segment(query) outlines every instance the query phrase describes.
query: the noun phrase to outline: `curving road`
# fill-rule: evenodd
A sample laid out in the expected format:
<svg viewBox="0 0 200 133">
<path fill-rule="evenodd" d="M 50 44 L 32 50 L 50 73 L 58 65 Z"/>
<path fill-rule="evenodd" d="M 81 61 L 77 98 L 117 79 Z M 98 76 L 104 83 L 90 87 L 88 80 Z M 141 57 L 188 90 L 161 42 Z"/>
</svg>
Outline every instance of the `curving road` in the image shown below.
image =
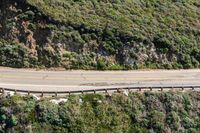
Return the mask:
<svg viewBox="0 0 200 133">
<path fill-rule="evenodd" d="M 196 85 L 200 85 L 200 70 L 162 70 L 140 71 L 41 71 L 21 69 L 0 68 L 0 87 L 8 88 L 25 90 L 40 91 L 69 91 L 73 90 L 94 89 L 106 88 L 121 87 L 126 87 L 135 86 L 133 87 L 146 86 L 150 87 L 157 86 L 165 86 Z"/>
</svg>

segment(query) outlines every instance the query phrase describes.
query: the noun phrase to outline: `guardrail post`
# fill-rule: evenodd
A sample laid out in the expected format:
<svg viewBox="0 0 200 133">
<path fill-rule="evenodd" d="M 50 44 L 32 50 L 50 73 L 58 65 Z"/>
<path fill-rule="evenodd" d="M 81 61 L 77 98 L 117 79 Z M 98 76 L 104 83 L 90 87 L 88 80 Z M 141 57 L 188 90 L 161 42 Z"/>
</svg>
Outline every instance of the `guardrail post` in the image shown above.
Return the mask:
<svg viewBox="0 0 200 133">
<path fill-rule="evenodd" d="M 71 93 L 71 92 L 69 91 L 68 93 L 70 97 Z"/>
<path fill-rule="evenodd" d="M 30 91 L 28 91 L 28 95 L 30 95 Z"/>
<path fill-rule="evenodd" d="M 142 91 L 142 88 L 139 87 L 139 91 Z"/>
<path fill-rule="evenodd" d="M 6 93 L 5 92 L 5 89 L 3 87 L 2 89 L 2 94 Z"/>
<path fill-rule="evenodd" d="M 42 93 L 41 91 L 41 97 L 45 96 L 44 95 L 43 91 Z"/>
<path fill-rule="evenodd" d="M 161 91 L 163 91 L 163 87 L 161 87 Z"/>
<path fill-rule="evenodd" d="M 96 90 L 92 90 L 94 91 L 94 94 L 96 94 Z"/>
<path fill-rule="evenodd" d="M 58 95 L 56 91 L 55 93 L 55 97 L 59 96 Z"/>
<path fill-rule="evenodd" d="M 184 87 L 181 87 L 181 90 L 184 91 Z"/>
<path fill-rule="evenodd" d="M 17 93 L 17 91 L 15 89 L 14 92 L 15 96 Z"/>
<path fill-rule="evenodd" d="M 172 90 L 174 90 L 174 87 L 171 87 Z"/>
<path fill-rule="evenodd" d="M 104 89 L 106 94 L 107 93 L 108 93 L 107 89 Z"/>
<path fill-rule="evenodd" d="M 84 91 L 82 89 L 81 94 L 84 94 Z"/>
<path fill-rule="evenodd" d="M 152 89 L 154 88 L 150 87 L 150 91 L 154 90 Z"/>
<path fill-rule="evenodd" d="M 192 85 L 192 89 L 194 92 L 195 89 Z"/>
</svg>

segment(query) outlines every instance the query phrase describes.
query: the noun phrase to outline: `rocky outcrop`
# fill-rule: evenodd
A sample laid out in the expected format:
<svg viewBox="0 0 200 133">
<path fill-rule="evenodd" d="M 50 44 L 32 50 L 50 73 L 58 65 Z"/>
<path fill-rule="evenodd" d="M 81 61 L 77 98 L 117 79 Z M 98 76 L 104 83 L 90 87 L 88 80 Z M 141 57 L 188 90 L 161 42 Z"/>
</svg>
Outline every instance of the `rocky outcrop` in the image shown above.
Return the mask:
<svg viewBox="0 0 200 133">
<path fill-rule="evenodd" d="M 62 67 L 76 69 L 127 69 L 150 68 L 184 68 L 199 67 L 199 63 L 197 58 L 190 55 L 192 51 L 184 53 L 180 51 L 168 41 L 169 39 L 162 36 L 162 35 L 147 37 L 124 33 L 125 32 L 107 26 L 103 29 L 96 27 L 89 27 L 82 23 L 79 24 L 71 22 L 64 22 L 57 20 L 46 14 L 39 8 L 29 4 L 26 0 L 0 0 L 1 4 L 0 11 L 1 11 L 0 18 L 0 33 L 1 39 L 5 40 L 10 43 L 14 43 L 27 49 L 28 58 L 30 58 L 29 65 L 31 67 Z"/>
</svg>

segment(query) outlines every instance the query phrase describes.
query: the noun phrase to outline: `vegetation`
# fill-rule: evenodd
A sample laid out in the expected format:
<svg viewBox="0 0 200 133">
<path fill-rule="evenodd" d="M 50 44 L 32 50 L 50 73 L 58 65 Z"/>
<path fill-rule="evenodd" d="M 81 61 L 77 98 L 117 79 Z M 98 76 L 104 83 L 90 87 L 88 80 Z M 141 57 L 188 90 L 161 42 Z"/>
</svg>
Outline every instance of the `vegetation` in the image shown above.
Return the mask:
<svg viewBox="0 0 200 133">
<path fill-rule="evenodd" d="M 28 67 L 29 61 L 28 63 L 29 58 L 28 60 L 28 54 L 27 56 L 28 52 L 27 49 L 23 46 L 12 43 L 8 43 L 8 42 L 4 40 L 0 40 L 0 65 L 8 66 L 13 67 Z"/>
<path fill-rule="evenodd" d="M 1 97 L 0 101 L 0 131 L 2 132 L 6 131 L 23 132 L 32 132 L 36 133 L 51 132 L 65 132 L 84 133 L 93 132 L 97 133 L 112 132 L 126 132 L 131 133 L 136 132 L 140 133 L 151 132 L 151 133 L 186 132 L 196 133 L 200 132 L 200 116 L 199 111 L 200 93 L 192 91 L 190 92 L 168 92 L 158 93 L 154 92 L 136 93 L 131 93 L 127 96 L 123 94 L 113 94 L 112 96 L 108 96 L 99 94 L 93 94 L 75 95 L 67 96 L 68 101 L 57 104 L 50 102 L 50 99 L 44 99 L 37 101 L 30 97 L 13 96 L 11 97 Z"/>
<path fill-rule="evenodd" d="M 0 15 L 0 32 L 1 38 L 10 42 L 20 43 L 29 49 L 29 53 L 33 55 L 37 60 L 37 65 L 29 65 L 34 66 L 56 67 L 60 66 L 69 69 L 129 69 L 152 68 L 178 69 L 179 68 L 200 68 L 199 52 L 200 32 L 199 28 L 200 22 L 200 7 L 199 0 L 131 0 L 100 0 L 102 1 L 94 0 L 8 0 L 7 2 L 3 1 L 1 8 L 2 15 Z"/>
</svg>

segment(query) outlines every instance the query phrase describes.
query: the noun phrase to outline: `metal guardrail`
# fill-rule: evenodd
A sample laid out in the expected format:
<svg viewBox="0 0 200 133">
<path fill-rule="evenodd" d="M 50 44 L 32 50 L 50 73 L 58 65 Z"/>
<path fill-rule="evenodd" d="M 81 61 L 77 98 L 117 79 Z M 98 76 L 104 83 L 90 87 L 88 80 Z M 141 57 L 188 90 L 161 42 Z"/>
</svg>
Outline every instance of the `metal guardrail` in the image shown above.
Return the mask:
<svg viewBox="0 0 200 133">
<path fill-rule="evenodd" d="M 172 90 L 175 89 L 185 90 L 187 89 L 194 90 L 199 89 L 200 91 L 200 86 L 157 86 L 149 87 L 146 86 L 142 87 L 129 87 L 113 88 L 97 89 L 78 90 L 72 91 L 32 91 L 16 89 L 2 88 L 0 88 L 0 93 L 10 92 L 25 94 L 29 95 L 32 94 L 40 94 L 40 96 L 49 95 L 53 96 L 64 95 L 76 94 L 93 93 L 101 92 L 108 93 L 110 91 L 115 91 L 119 92 L 125 90 L 129 91 L 136 90 L 140 91 L 144 90 L 148 90 L 152 91 L 154 90 L 158 90 L 162 91 L 172 89 Z"/>
</svg>

